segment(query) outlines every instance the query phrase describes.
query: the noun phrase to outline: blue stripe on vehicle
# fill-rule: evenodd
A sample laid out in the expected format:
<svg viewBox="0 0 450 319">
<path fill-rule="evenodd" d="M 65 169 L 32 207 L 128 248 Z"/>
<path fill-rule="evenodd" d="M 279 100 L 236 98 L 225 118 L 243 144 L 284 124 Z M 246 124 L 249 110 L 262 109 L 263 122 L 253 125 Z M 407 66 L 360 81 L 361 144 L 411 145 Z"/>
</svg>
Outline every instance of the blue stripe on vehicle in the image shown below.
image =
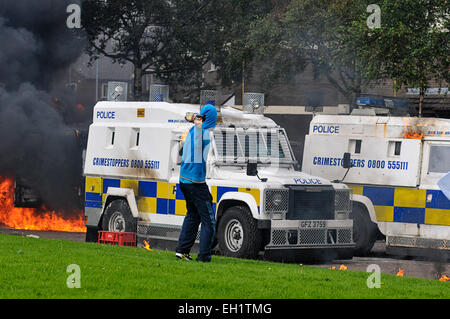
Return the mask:
<svg viewBox="0 0 450 319">
<path fill-rule="evenodd" d="M 450 200 L 446 197 L 442 191 L 438 190 L 427 190 L 427 199 L 431 194 L 431 201 L 426 203 L 426 208 L 443 209 L 450 209 Z"/>
<path fill-rule="evenodd" d="M 85 207 L 98 208 L 102 208 L 102 202 L 92 201 L 85 201 Z"/>
<path fill-rule="evenodd" d="M 103 179 L 103 193 L 107 193 L 108 187 L 113 187 L 120 188 L 120 179 L 105 179 L 107 178 Z"/>
<path fill-rule="evenodd" d="M 159 214 L 167 214 L 168 204 L 168 199 L 161 198 L 157 198 L 156 213 Z"/>
<path fill-rule="evenodd" d="M 96 193 L 86 192 L 85 195 L 85 200 L 88 201 L 95 201 L 102 202 L 102 194 L 100 193 Z"/>
<path fill-rule="evenodd" d="M 369 197 L 369 198 L 375 206 L 393 206 L 394 204 L 394 194 L 395 188 L 388 187 L 384 187 L 366 186 L 363 191 L 363 195 Z"/>
<path fill-rule="evenodd" d="M 148 197 L 156 197 L 157 195 L 157 184 L 156 182 L 144 181 L 139 181 L 139 196 Z"/>
<path fill-rule="evenodd" d="M 224 194 L 228 192 L 238 192 L 238 188 L 234 187 L 227 187 L 217 186 L 217 201 L 218 203 L 223 195 Z"/>
<path fill-rule="evenodd" d="M 394 207 L 394 214 L 393 221 L 396 222 L 412 223 L 423 224 L 425 223 L 425 208 L 400 207 Z"/>
<path fill-rule="evenodd" d="M 179 200 L 185 200 L 185 198 L 183 192 L 181 190 L 180 185 L 178 182 L 176 185 L 176 199 Z"/>
<path fill-rule="evenodd" d="M 176 200 L 174 199 L 169 199 L 168 208 L 168 214 L 175 214 L 175 204 Z"/>
</svg>

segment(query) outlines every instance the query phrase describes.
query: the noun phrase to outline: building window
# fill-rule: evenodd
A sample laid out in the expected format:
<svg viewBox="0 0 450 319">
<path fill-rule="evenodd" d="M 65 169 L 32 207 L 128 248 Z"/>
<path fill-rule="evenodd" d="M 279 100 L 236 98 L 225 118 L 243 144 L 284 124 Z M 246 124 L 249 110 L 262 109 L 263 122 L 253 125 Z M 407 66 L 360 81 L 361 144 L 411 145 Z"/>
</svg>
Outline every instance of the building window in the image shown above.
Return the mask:
<svg viewBox="0 0 450 319">
<path fill-rule="evenodd" d="M 209 68 L 208 72 L 213 72 L 217 71 L 217 70 L 216 66 L 212 63 L 210 63 L 210 70 Z"/>
<path fill-rule="evenodd" d="M 70 83 L 66 84 L 66 87 L 74 92 L 78 91 L 77 90 L 77 83 L 71 82 L 73 83 Z"/>
<path fill-rule="evenodd" d="M 108 83 L 102 83 L 101 88 L 101 98 L 103 99 L 107 99 L 108 93 Z"/>
</svg>

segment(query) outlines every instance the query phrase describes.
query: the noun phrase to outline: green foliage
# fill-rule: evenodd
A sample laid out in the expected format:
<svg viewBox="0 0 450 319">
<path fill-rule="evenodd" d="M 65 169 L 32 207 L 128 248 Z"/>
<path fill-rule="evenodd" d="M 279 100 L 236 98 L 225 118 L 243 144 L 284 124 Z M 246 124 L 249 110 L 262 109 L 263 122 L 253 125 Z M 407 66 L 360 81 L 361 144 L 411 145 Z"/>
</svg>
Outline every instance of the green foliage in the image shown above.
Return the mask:
<svg viewBox="0 0 450 319">
<path fill-rule="evenodd" d="M 85 0 L 82 6 L 82 25 L 87 34 L 89 42 L 88 53 L 94 58 L 100 54 L 109 57 L 118 63 L 128 61 L 134 65 L 134 94 L 136 100 L 140 100 L 142 91 L 141 80 L 144 74 L 153 73 L 159 78 L 168 82 L 173 81 L 182 82 L 187 85 L 201 82 L 201 69 L 210 58 L 210 39 L 207 35 L 213 35 L 218 31 L 217 17 L 212 14 L 212 0 L 175 0 L 171 1 L 161 0 L 150 1 L 142 0 L 125 1 L 117 0 Z"/>
<path fill-rule="evenodd" d="M 315 77 L 326 77 L 352 105 L 364 86 L 387 79 L 395 79 L 397 89 L 403 85 L 425 88 L 431 80 L 449 80 L 449 20 L 450 14 L 448 1 L 417 0 L 397 1 L 386 0 L 377 2 L 381 8 L 381 29 L 372 29 L 367 26 L 369 15 L 366 8 L 374 1 L 348 0 L 344 1 L 340 0 L 316 1 L 312 0 L 292 0 L 275 14 L 271 14 L 253 23 L 249 41 L 260 57 L 277 65 L 278 71 L 282 69 L 289 75 L 288 71 L 297 72 L 307 63 L 311 63 Z M 284 75 L 276 70 L 269 76 L 276 80 Z"/>
<path fill-rule="evenodd" d="M 175 298 L 179 299 L 196 298 L 250 299 L 324 298 L 450 298 L 450 287 L 448 283 L 431 280 L 405 277 L 401 278 L 391 275 L 381 275 L 381 288 L 369 289 L 366 284 L 368 273 L 348 270 L 343 271 L 290 264 L 238 259 L 214 256 L 211 263 L 186 262 L 176 259 L 173 252 L 156 250 L 150 251 L 134 247 L 124 247 L 56 240 L 30 238 L 0 234 L 0 263 L 2 267 L 0 274 L 0 298 L 28 299 L 41 298 L 81 299 L 126 298 Z M 68 276 L 67 267 L 73 264 L 80 266 L 80 288 L 68 288 L 66 284 Z"/>
<path fill-rule="evenodd" d="M 396 80 L 396 90 L 403 85 L 411 87 L 417 87 L 424 91 L 432 80 L 445 81 L 449 82 L 450 33 L 448 32 L 450 15 L 450 3 L 445 0 L 418 0 L 396 1 L 383 0 L 379 2 L 382 14 L 381 28 L 371 30 L 368 34 L 368 48 L 362 55 L 367 66 L 367 76 L 374 79 L 392 78 Z"/>
<path fill-rule="evenodd" d="M 450 4 L 445 0 L 412 0 L 398 1 L 382 0 L 377 2 L 381 9 L 381 29 L 370 29 L 367 24 L 368 16 L 367 7 L 373 0 L 276 0 L 157 0 L 153 1 L 139 0 L 128 1 L 114 0 L 87 0 L 83 2 L 82 22 L 90 43 L 89 53 L 94 57 L 99 54 L 107 55 L 117 62 L 130 61 L 135 67 L 135 93 L 137 100 L 142 89 L 139 83 L 143 74 L 152 73 L 169 83 L 175 82 L 200 88 L 203 84 L 202 68 L 210 60 L 218 67 L 218 76 L 224 86 L 230 86 L 252 76 L 252 71 L 256 69 L 266 87 L 278 82 L 291 79 L 310 63 L 316 77 L 325 77 L 352 104 L 365 86 L 384 79 L 395 79 L 397 88 L 406 85 L 425 89 L 431 80 L 449 80 L 449 30 Z"/>
<path fill-rule="evenodd" d="M 271 56 L 279 69 L 285 69 L 284 78 L 294 75 L 303 69 L 308 62 L 312 65 L 315 78 L 326 77 L 352 104 L 356 95 L 360 94 L 362 85 L 367 83 L 362 70 L 364 66 L 360 58 L 360 51 L 366 48 L 364 32 L 361 32 L 365 26 L 367 16 L 366 11 L 368 1 L 336 0 L 325 1 L 303 0 L 293 0 L 278 10 L 277 14 L 272 14 L 253 24 L 251 38 L 256 39 L 266 38 L 266 42 L 258 51 L 259 55 L 263 57 Z M 271 74 L 274 80 L 284 76 L 280 72 Z"/>
<path fill-rule="evenodd" d="M 268 0 L 223 0 L 214 2 L 214 14 L 217 18 L 217 24 L 220 25 L 220 32 L 215 33 L 210 39 L 217 45 L 211 50 L 212 56 L 212 61 L 218 68 L 218 75 L 223 86 L 230 86 L 235 82 L 240 83 L 242 76 L 249 78 L 251 77 L 252 62 L 254 62 L 255 52 L 253 45 L 249 41 L 249 35 L 252 22 L 266 16 L 272 10 L 272 1 Z"/>
</svg>

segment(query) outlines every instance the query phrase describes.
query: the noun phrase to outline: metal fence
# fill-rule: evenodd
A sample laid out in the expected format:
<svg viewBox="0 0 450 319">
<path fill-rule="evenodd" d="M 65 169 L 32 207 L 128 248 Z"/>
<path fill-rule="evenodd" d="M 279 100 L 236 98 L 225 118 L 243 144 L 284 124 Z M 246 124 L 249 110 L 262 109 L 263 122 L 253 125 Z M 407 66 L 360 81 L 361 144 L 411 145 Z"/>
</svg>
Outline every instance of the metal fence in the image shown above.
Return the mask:
<svg viewBox="0 0 450 319">
<path fill-rule="evenodd" d="M 260 93 L 244 93 L 244 112 L 247 113 L 252 113 L 263 114 L 264 112 L 264 94 Z"/>
<path fill-rule="evenodd" d="M 161 85 L 153 84 L 151 85 L 150 86 L 149 101 L 154 102 L 168 102 L 169 96 L 169 86 L 167 85 Z"/>
</svg>

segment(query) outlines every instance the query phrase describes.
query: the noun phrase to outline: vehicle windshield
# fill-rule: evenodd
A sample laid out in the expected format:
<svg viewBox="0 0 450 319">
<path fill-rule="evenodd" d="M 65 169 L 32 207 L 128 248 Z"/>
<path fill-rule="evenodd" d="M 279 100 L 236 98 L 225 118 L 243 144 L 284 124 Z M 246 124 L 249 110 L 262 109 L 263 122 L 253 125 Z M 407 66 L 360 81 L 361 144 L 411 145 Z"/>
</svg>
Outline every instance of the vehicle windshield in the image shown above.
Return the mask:
<svg viewBox="0 0 450 319">
<path fill-rule="evenodd" d="M 219 128 L 214 129 L 213 140 L 216 161 L 229 164 L 238 163 L 245 163 L 249 160 L 255 162 L 263 164 L 276 163 L 287 163 L 292 164 L 294 161 L 288 139 L 284 130 L 279 128 L 241 128 L 237 127 L 227 128 Z"/>
</svg>

